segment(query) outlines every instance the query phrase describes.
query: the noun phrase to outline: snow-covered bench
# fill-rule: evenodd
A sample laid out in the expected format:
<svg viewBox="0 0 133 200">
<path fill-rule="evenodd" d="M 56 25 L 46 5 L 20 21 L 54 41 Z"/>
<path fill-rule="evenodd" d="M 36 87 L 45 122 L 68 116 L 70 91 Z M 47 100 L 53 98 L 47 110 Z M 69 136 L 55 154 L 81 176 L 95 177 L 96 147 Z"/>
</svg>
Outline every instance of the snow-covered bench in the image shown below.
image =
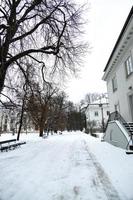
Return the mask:
<svg viewBox="0 0 133 200">
<path fill-rule="evenodd" d="M 3 152 L 1 151 L 6 151 L 14 149 L 17 147 L 19 147 L 21 145 L 26 144 L 26 142 L 19 142 L 15 139 L 11 139 L 11 140 L 0 141 L 0 151 Z"/>
</svg>

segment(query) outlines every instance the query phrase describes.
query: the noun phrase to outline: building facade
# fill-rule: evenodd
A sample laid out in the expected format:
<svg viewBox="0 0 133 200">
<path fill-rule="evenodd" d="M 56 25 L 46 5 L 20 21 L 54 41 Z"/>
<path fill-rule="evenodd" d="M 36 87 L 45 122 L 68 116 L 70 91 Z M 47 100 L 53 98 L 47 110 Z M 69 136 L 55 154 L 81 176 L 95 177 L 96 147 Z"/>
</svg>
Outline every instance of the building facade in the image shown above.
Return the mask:
<svg viewBox="0 0 133 200">
<path fill-rule="evenodd" d="M 89 104 L 88 105 L 86 111 L 87 128 L 89 129 L 91 125 L 92 127 L 93 125 L 93 129 L 99 130 L 103 131 L 106 125 L 107 119 L 108 121 L 109 113 L 109 109 L 110 111 L 109 106 L 108 100 L 107 98 L 104 98 L 100 99 Z"/>
<path fill-rule="evenodd" d="M 132 8 L 126 21 L 121 32 L 110 57 L 106 66 L 104 70 L 104 74 L 103 79 L 107 84 L 107 89 L 109 97 L 110 109 L 111 113 L 117 110 L 123 117 L 126 121 L 133 121 L 133 8 Z"/>
<path fill-rule="evenodd" d="M 5 105 L 5 106 L 1 104 L 0 105 L 0 134 L 5 133 L 13 133 L 11 134 L 17 133 L 19 126 L 21 110 L 15 107 L 14 106 L 14 105 L 8 102 L 4 103 Z M 28 133 L 26 132 L 31 132 L 35 130 L 35 126 L 32 123 L 27 114 L 28 113 L 24 113 L 23 122 L 22 131 Z"/>
<path fill-rule="evenodd" d="M 118 147 L 120 147 L 129 151 L 129 150 L 133 152 L 133 7 L 132 7 L 123 27 L 116 43 L 107 63 L 107 64 L 104 70 L 103 80 L 106 81 L 107 85 L 107 89 L 109 97 L 110 111 L 111 113 L 108 122 L 104 137 L 104 140 Z"/>
</svg>

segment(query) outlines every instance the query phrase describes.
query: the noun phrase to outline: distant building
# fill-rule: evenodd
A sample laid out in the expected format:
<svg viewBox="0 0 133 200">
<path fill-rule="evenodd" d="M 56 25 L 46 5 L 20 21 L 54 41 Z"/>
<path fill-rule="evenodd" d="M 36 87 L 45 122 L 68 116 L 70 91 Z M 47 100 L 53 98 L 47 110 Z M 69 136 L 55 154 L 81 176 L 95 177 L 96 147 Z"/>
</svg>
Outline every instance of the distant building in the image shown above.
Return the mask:
<svg viewBox="0 0 133 200">
<path fill-rule="evenodd" d="M 105 125 L 109 116 L 109 107 L 108 98 L 101 98 L 98 100 L 88 104 L 86 110 L 86 116 L 87 124 L 87 128 L 90 129 L 90 126 L 93 126 L 93 128 L 95 131 L 98 130 L 104 131 L 103 130 L 105 127 Z"/>
<path fill-rule="evenodd" d="M 0 104 L 0 134 L 5 132 L 8 133 L 10 132 L 14 134 L 14 133 L 18 131 L 20 116 L 20 109 L 16 107 L 15 106 L 15 105 L 9 102 L 5 102 L 3 106 L 3 104 Z M 24 113 L 23 121 L 23 125 L 22 130 L 23 132 L 32 131 L 35 129 L 28 116 L 27 117 L 27 113 Z"/>
</svg>

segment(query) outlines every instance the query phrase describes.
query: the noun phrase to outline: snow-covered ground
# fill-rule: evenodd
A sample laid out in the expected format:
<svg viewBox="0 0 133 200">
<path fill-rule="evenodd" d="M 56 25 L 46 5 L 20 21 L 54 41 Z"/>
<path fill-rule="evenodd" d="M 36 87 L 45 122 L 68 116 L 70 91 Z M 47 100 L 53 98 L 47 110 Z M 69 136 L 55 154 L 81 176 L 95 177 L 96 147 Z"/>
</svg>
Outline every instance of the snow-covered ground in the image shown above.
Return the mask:
<svg viewBox="0 0 133 200">
<path fill-rule="evenodd" d="M 44 139 L 38 137 L 38 134 L 27 134 L 29 135 L 22 134 L 21 139 L 28 142 L 15 150 L 0 153 L 0 200 L 100 200 L 133 200 L 133 155 L 127 155 L 124 150 L 113 146 L 105 142 L 101 142 L 99 138 L 95 138 L 81 132 L 71 133 L 66 133 L 66 132 L 61 135 L 54 135 Z M 7 135 L 8 136 L 1 136 L 0 140 L 9 139 L 15 137 Z"/>
</svg>

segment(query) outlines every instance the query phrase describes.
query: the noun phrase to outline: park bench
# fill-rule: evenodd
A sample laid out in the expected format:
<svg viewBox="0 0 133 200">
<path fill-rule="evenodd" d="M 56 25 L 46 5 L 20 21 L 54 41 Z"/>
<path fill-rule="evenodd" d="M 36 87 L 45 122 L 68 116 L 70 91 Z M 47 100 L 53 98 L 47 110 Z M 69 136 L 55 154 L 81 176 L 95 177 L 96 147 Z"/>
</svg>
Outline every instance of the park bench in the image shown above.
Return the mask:
<svg viewBox="0 0 133 200">
<path fill-rule="evenodd" d="M 15 139 L 11 139 L 11 140 L 0 141 L 0 150 L 1 152 L 4 151 L 12 150 L 16 148 L 17 147 L 21 147 L 19 146 L 27 143 L 25 142 L 20 142 Z"/>
</svg>

